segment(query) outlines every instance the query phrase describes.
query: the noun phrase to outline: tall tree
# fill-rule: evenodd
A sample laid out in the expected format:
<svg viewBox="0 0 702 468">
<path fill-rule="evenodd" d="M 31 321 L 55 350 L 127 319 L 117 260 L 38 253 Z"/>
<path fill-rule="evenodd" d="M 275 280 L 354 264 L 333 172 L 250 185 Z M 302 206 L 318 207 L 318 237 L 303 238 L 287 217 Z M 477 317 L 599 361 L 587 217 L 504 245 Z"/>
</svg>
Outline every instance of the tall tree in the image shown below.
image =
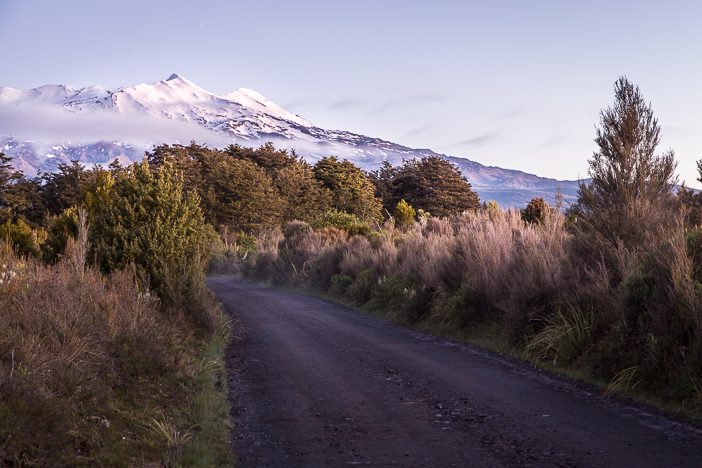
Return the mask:
<svg viewBox="0 0 702 468">
<path fill-rule="evenodd" d="M 15 186 L 23 177 L 21 173 L 13 168 L 10 157 L 0 151 L 0 222 L 3 222 L 14 217 L 14 209 L 16 205 L 16 191 Z"/>
<path fill-rule="evenodd" d="M 246 159 L 238 159 L 221 152 L 214 152 L 201 161 L 203 186 L 202 191 L 202 205 L 207 221 L 218 227 L 226 226 L 232 229 L 250 232 L 265 227 L 280 224 L 285 207 L 284 200 L 277 194 L 271 178 L 261 167 Z"/>
<path fill-rule="evenodd" d="M 643 244 L 653 231 L 669 222 L 670 206 L 672 199 L 672 189 L 677 181 L 674 175 L 676 164 L 672 149 L 658 156 L 656 149 L 660 140 L 660 127 L 650 104 L 644 100 L 639 88 L 622 76 L 614 83 L 615 101 L 613 106 L 602 110 L 600 114 L 600 125 L 597 129 L 595 141 L 598 149 L 589 161 L 590 183 L 581 183 L 577 202 L 571 210 L 576 217 L 576 226 L 583 234 L 612 248 L 622 245 L 633 248 Z"/>
<path fill-rule="evenodd" d="M 184 195 L 182 175 L 167 162 L 156 171 L 152 171 L 146 159 L 141 163 L 137 163 L 129 167 L 126 173 L 115 181 L 107 170 L 100 174 L 101 182 L 90 195 L 90 237 L 93 256 L 103 271 L 107 273 L 133 264 L 146 275 L 152 288 L 161 292 L 174 268 L 185 259 L 193 261 L 198 254 L 205 252 L 206 227 L 196 194 Z"/>
<path fill-rule="evenodd" d="M 78 161 L 74 160 L 70 164 L 64 163 L 59 164 L 57 172 L 47 173 L 42 175 L 43 186 L 42 190 L 45 206 L 51 215 L 59 215 L 66 209 L 78 205 L 83 202 L 84 197 L 87 192 L 90 181 L 94 180 L 95 174 L 85 169 L 83 165 Z"/>
<path fill-rule="evenodd" d="M 381 210 L 382 206 L 381 202 L 375 195 L 375 187 L 368 175 L 350 161 L 346 160 L 340 161 L 335 157 L 324 157 L 314 165 L 314 176 L 321 182 L 323 186 L 331 192 L 332 200 L 332 208 L 352 214 L 367 222 L 376 221 L 382 219 Z"/>
<path fill-rule="evenodd" d="M 379 169 L 370 173 L 370 177 L 375 186 L 375 194 L 381 201 L 383 205 L 383 209 L 388 213 L 392 213 L 398 202 L 394 200 L 393 193 L 392 182 L 399 172 L 399 168 L 393 165 L 388 161 L 383 161 Z"/>
<path fill-rule="evenodd" d="M 397 172 L 392 180 L 392 201 L 395 205 L 404 199 L 415 208 L 427 211 L 434 216 L 444 216 L 469 210 L 477 210 L 480 206 L 480 201 L 478 196 L 472 189 L 470 184 L 457 167 L 448 161 L 438 156 L 431 156 L 417 160 L 407 161 Z"/>
</svg>

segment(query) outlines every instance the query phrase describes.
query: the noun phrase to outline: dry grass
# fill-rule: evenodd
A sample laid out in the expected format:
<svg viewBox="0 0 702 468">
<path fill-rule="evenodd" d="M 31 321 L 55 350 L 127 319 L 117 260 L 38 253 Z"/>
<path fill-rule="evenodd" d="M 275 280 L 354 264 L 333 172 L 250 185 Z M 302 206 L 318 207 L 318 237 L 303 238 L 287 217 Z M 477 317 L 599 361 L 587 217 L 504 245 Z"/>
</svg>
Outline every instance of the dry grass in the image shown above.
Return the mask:
<svg viewBox="0 0 702 468">
<path fill-rule="evenodd" d="M 0 246 L 0 342 L 0 465 L 56 466 L 86 464 L 91 465 L 141 465 L 166 461 L 173 451 L 168 441 L 153 433 L 153 425 L 145 425 L 144 421 L 158 420 L 186 405 L 195 392 L 196 358 L 201 341 L 197 337 L 197 330 L 181 310 L 164 311 L 156 297 L 138 290 L 134 276 L 124 270 L 107 277 L 84 265 L 85 243 L 70 241 L 65 258 L 55 266 L 45 266 L 36 261 L 15 256 L 7 245 Z M 184 444 L 184 428 L 172 427 Z"/>
</svg>

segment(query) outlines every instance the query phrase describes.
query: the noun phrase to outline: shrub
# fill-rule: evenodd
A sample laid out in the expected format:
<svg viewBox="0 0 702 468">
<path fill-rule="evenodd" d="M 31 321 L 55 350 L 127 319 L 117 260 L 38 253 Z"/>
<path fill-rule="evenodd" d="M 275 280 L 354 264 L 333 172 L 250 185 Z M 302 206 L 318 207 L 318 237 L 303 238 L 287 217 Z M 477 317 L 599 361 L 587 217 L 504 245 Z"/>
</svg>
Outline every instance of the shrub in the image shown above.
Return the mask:
<svg viewBox="0 0 702 468">
<path fill-rule="evenodd" d="M 331 281 L 331 286 L 327 292 L 332 296 L 341 298 L 346 296 L 346 294 L 350 287 L 353 283 L 353 279 L 349 276 L 342 273 L 332 276 Z"/>
<path fill-rule="evenodd" d="M 367 235 L 370 231 L 370 226 L 354 215 L 346 212 L 335 210 L 330 210 L 313 219 L 309 225 L 316 229 L 319 229 L 331 227 L 344 230 L 351 236 L 358 235 Z"/>
<path fill-rule="evenodd" d="M 20 219 L 14 222 L 8 221 L 0 225 L 0 242 L 9 241 L 18 254 L 25 256 L 35 256 L 39 254 L 39 245 L 36 232 L 26 223 Z"/>
<path fill-rule="evenodd" d="M 529 202 L 525 208 L 520 211 L 522 220 L 527 223 L 534 224 L 542 224 L 546 221 L 546 217 L 550 214 L 552 208 L 546 203 L 542 197 L 535 197 Z"/>
<path fill-rule="evenodd" d="M 407 228 L 413 225 L 416 212 L 414 208 L 402 198 L 397 204 L 394 211 L 393 216 L 398 227 L 403 228 Z"/>
<path fill-rule="evenodd" d="M 56 265 L 45 266 L 32 259 L 18 259 L 6 247 L 0 247 L 0 278 L 0 343 L 0 438 L 3 442 L 0 458 L 0 464 L 37 466 L 112 465 L 118 464 L 145 465 L 159 463 L 168 449 L 164 441 L 154 437 L 143 425 L 150 418 L 172 416 L 173 408 L 183 404 L 193 364 L 195 348 L 190 327 L 179 318 L 161 314 L 158 298 L 140 292 L 132 274 L 122 270 L 106 278 L 92 269 L 76 268 L 80 263 L 67 256 Z"/>
<path fill-rule="evenodd" d="M 65 210 L 59 215 L 50 217 L 48 223 L 47 237 L 41 246 L 42 258 L 49 263 L 55 263 L 61 258 L 65 251 L 69 238 L 75 238 L 78 233 L 78 210 L 74 207 Z"/>
<path fill-rule="evenodd" d="M 149 164 L 145 161 L 131 167 L 124 176 L 114 181 L 109 177 L 100 184 L 94 193 L 90 221 L 90 238 L 93 256 L 103 272 L 107 273 L 133 265 L 146 277 L 149 287 L 161 295 L 162 300 L 177 307 L 182 306 L 184 299 L 182 294 L 176 292 L 178 287 L 196 287 L 188 283 L 207 265 L 208 243 L 213 233 L 206 228 L 197 195 L 184 195 L 182 177 L 167 162 L 156 172 L 151 172 Z M 177 279 L 171 275 L 184 275 Z"/>
</svg>

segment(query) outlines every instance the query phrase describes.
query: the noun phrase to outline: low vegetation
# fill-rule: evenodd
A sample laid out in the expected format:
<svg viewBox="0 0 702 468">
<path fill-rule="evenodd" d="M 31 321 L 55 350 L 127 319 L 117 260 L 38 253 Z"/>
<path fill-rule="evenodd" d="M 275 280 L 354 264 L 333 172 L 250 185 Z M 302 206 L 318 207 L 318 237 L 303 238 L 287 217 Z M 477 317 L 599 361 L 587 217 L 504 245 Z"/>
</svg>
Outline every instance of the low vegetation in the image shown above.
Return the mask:
<svg viewBox="0 0 702 468">
<path fill-rule="evenodd" d="M 153 173 L 146 162 L 126 169 L 95 171 L 90 187 L 80 195 L 81 201 L 57 215 L 47 217 L 44 225 L 33 228 L 6 204 L 0 212 L 5 217 L 6 237 L 0 245 L 0 374 L 0 465 L 69 466 L 79 465 L 120 466 L 153 464 L 214 466 L 231 463 L 226 385 L 222 361 L 230 326 L 204 284 L 204 270 L 209 254 L 208 232 L 196 198 L 183 196 L 180 175 L 167 166 Z"/>
</svg>

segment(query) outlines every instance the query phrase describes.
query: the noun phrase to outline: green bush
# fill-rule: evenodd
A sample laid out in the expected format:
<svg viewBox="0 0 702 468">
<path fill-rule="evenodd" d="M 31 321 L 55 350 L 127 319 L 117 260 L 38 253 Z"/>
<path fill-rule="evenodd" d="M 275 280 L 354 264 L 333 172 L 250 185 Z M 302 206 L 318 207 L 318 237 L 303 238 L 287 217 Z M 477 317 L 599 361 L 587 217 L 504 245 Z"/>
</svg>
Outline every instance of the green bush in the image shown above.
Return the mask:
<svg viewBox="0 0 702 468">
<path fill-rule="evenodd" d="M 353 279 L 349 276 L 345 274 L 337 274 L 332 277 L 331 281 L 331 285 L 328 291 L 331 296 L 341 298 L 345 296 L 349 288 L 353 283 Z"/>
<path fill-rule="evenodd" d="M 411 281 L 396 275 L 389 275 L 380 279 L 373 290 L 368 305 L 369 308 L 376 311 L 386 313 L 391 317 L 395 318 L 399 318 L 404 303 L 410 290 Z"/>
<path fill-rule="evenodd" d="M 115 180 L 108 175 L 100 182 L 90 198 L 90 230 L 91 254 L 103 272 L 108 273 L 134 265 L 149 287 L 158 293 L 165 305 L 195 312 L 192 318 L 211 332 L 214 321 L 199 316 L 200 307 L 195 303 L 207 293 L 201 290 L 204 271 L 208 261 L 209 244 L 214 232 L 205 224 L 199 205 L 199 200 L 195 194 L 184 195 L 182 175 L 166 162 L 156 171 L 152 171 L 146 160 L 141 163 L 132 165 L 125 174 Z"/>
<path fill-rule="evenodd" d="M 34 256 L 38 255 L 39 249 L 36 232 L 27 224 L 20 219 L 14 222 L 7 221 L 0 225 L 0 242 L 9 241 L 17 253 L 23 256 L 33 255 Z"/>
<path fill-rule="evenodd" d="M 521 217 L 524 222 L 531 224 L 544 224 L 546 218 L 550 213 L 552 209 L 544 200 L 542 197 L 535 197 L 529 202 L 525 208 L 520 211 Z"/>
<path fill-rule="evenodd" d="M 369 225 L 365 222 L 361 221 L 357 216 L 346 212 L 335 210 L 330 210 L 313 219 L 309 224 L 315 229 L 319 229 L 332 227 L 344 230 L 351 236 L 356 235 L 365 235 L 369 234 L 371 230 Z"/>
<path fill-rule="evenodd" d="M 396 206 L 393 215 L 397 226 L 401 228 L 406 228 L 412 226 L 414 222 L 416 216 L 416 212 L 414 208 L 408 203 L 403 199 L 401 199 Z"/>
<path fill-rule="evenodd" d="M 375 275 L 371 269 L 367 269 L 360 272 L 348 289 L 346 296 L 349 300 L 356 304 L 361 305 L 367 303 L 370 299 L 373 289 L 377 283 Z"/>
<path fill-rule="evenodd" d="M 78 210 L 74 207 L 65 210 L 59 215 L 51 217 L 48 222 L 47 237 L 41 246 L 42 257 L 44 261 L 52 264 L 57 262 L 65 252 L 68 241 L 71 237 L 75 238 L 78 233 Z"/>
</svg>

